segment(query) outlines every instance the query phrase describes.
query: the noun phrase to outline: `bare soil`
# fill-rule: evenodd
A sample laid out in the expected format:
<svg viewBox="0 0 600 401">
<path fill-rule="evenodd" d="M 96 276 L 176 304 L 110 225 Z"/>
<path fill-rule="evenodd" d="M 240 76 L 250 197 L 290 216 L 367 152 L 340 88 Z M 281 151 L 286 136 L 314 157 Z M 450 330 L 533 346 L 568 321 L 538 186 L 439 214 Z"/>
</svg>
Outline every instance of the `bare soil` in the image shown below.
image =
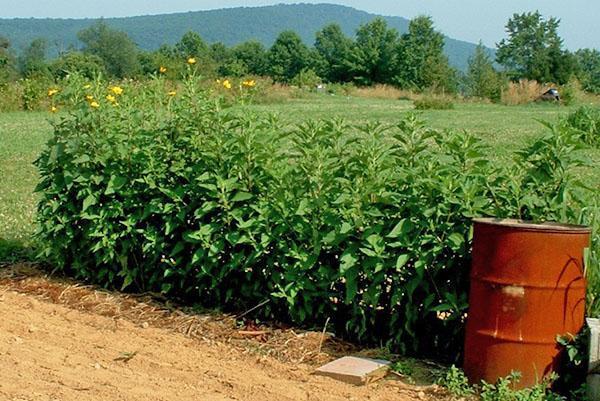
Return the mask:
<svg viewBox="0 0 600 401">
<path fill-rule="evenodd" d="M 0 267 L 0 400 L 20 401 L 153 400 L 278 400 L 362 400 L 401 401 L 446 399 L 444 392 L 436 386 L 415 386 L 404 383 L 393 376 L 366 386 L 354 386 L 312 374 L 316 366 L 343 354 L 360 354 L 359 350 L 318 333 L 269 327 L 240 327 L 233 316 L 209 314 L 202 315 L 185 313 L 178 309 L 144 298 L 103 291 L 64 280 L 49 279 L 30 265 Z"/>
</svg>

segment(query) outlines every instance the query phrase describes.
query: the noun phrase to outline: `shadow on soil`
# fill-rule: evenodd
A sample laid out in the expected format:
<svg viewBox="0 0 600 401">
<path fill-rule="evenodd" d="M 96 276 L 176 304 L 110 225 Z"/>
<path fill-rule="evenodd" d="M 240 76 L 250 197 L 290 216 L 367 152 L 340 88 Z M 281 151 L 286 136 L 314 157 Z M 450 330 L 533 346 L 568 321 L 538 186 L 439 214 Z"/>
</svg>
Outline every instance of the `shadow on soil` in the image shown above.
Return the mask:
<svg viewBox="0 0 600 401">
<path fill-rule="evenodd" d="M 0 264 L 8 264 L 20 262 L 32 262 L 35 258 L 35 253 L 32 246 L 21 241 L 2 238 L 0 236 Z"/>
</svg>

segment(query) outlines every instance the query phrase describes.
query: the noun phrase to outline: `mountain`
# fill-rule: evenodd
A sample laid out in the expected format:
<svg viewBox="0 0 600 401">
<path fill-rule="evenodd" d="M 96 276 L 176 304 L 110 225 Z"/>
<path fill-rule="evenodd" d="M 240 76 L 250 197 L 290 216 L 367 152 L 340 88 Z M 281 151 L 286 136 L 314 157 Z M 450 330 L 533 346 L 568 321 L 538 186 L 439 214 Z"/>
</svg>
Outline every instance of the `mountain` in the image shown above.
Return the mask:
<svg viewBox="0 0 600 401">
<path fill-rule="evenodd" d="M 348 36 L 353 36 L 359 26 L 378 16 L 346 6 L 328 4 L 299 4 L 287 5 L 279 5 L 259 7 L 243 7 L 204 11 L 103 19 L 110 26 L 127 32 L 142 49 L 153 50 L 164 44 L 175 44 L 188 30 L 194 30 L 210 43 L 219 41 L 231 46 L 250 39 L 257 39 L 269 47 L 281 31 L 290 29 L 296 31 L 307 44 L 314 44 L 315 33 L 328 23 L 337 22 Z M 41 37 L 48 41 L 53 55 L 72 46 L 78 47 L 77 32 L 93 23 L 97 19 L 52 19 L 17 18 L 13 19 L 0 19 L 0 35 L 7 37 L 18 51 L 28 45 L 34 38 Z M 475 44 L 446 37 L 445 51 L 452 65 L 462 70 L 466 69 L 468 57 L 472 54 Z M 401 17 L 384 16 L 389 25 L 402 33 L 407 31 L 409 21 Z"/>
</svg>

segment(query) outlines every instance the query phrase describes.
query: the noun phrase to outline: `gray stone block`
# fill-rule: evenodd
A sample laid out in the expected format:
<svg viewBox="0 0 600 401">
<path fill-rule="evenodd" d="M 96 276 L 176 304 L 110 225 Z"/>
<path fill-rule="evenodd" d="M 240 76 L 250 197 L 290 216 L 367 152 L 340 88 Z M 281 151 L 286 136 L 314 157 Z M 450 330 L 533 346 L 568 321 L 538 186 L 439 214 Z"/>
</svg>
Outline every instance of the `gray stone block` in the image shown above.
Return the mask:
<svg viewBox="0 0 600 401">
<path fill-rule="evenodd" d="M 590 341 L 589 358 L 588 373 L 593 374 L 600 374 L 600 319 L 587 318 L 586 321 L 590 330 Z"/>
<path fill-rule="evenodd" d="M 331 362 L 317 369 L 314 374 L 331 377 L 338 380 L 357 385 L 365 384 L 384 377 L 388 371 L 390 362 L 382 360 L 347 356 Z"/>
</svg>

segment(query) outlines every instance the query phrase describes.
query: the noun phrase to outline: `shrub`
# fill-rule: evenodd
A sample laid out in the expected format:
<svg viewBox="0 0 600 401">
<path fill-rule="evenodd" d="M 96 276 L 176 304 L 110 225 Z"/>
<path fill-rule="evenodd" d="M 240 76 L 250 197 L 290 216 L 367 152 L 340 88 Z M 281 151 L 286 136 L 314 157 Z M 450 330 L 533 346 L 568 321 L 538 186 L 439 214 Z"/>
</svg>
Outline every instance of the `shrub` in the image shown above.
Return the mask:
<svg viewBox="0 0 600 401">
<path fill-rule="evenodd" d="M 296 86 L 302 88 L 314 89 L 318 84 L 322 83 L 322 79 L 318 76 L 314 70 L 306 68 L 303 68 L 298 74 L 294 76 L 290 82 L 292 86 Z"/>
<path fill-rule="evenodd" d="M 283 126 L 274 118 L 226 107 L 203 92 L 197 79 L 186 80 L 176 96 L 168 96 L 165 82 L 158 78 L 152 85 L 129 87 L 113 102 L 105 98 L 109 91 L 98 85 L 93 88 L 94 103 L 82 100 L 77 110 L 54 123 L 54 135 L 37 162 L 40 171 L 38 219 L 41 256 L 57 269 L 101 285 L 132 290 L 161 292 L 184 301 L 239 310 L 270 300 L 259 312 L 261 317 L 275 318 L 310 326 L 321 326 L 330 317 L 336 334 L 367 343 L 385 342 L 398 351 L 455 357 L 462 343 L 463 316 L 467 307 L 467 296 L 471 217 L 484 215 L 574 221 L 586 214 L 568 172 L 572 160 L 554 137 L 558 131 L 518 155 L 519 162 L 504 169 L 488 161 L 490 150 L 470 134 L 429 130 L 412 114 L 393 126 L 374 124 L 353 128 L 338 120 L 309 122 L 293 128 Z M 443 312 L 447 319 L 438 320 L 438 312 Z"/>
<path fill-rule="evenodd" d="M 357 88 L 353 84 L 349 83 L 326 83 L 326 89 L 328 94 L 339 96 L 351 96 L 355 95 L 359 96 Z"/>
<path fill-rule="evenodd" d="M 297 88 L 293 88 L 287 85 L 272 82 L 270 79 L 265 79 L 265 83 L 257 88 L 257 92 L 253 99 L 254 103 L 261 104 L 268 104 L 283 103 L 291 99 L 302 96 L 298 93 L 305 92 Z"/>
<path fill-rule="evenodd" d="M 564 119 L 564 123 L 569 127 L 573 129 L 576 136 L 582 140 L 585 144 L 600 146 L 600 110 L 598 107 L 586 106 L 582 106 L 571 113 Z"/>
<path fill-rule="evenodd" d="M 0 85 L 0 91 L 2 92 L 2 96 L 0 96 L 0 112 L 5 112 L 22 110 L 23 105 L 22 96 L 23 89 L 22 85 L 18 82 L 8 82 Z"/>
<path fill-rule="evenodd" d="M 454 109 L 454 104 L 449 98 L 436 96 L 425 96 L 420 99 L 415 100 L 414 103 L 415 109 L 420 110 L 427 110 L 431 109 L 436 110 L 445 110 Z"/>
<path fill-rule="evenodd" d="M 104 67 L 103 61 L 99 56 L 72 51 L 62 55 L 50 64 L 50 70 L 53 77 L 58 80 L 63 79 L 70 74 L 76 73 L 84 77 L 89 80 L 91 80 L 100 75 L 106 75 L 106 71 Z"/>
<path fill-rule="evenodd" d="M 559 91 L 561 103 L 568 106 L 579 100 L 582 96 L 583 90 L 582 92 L 581 86 L 579 82 L 575 80 L 572 80 L 559 87 Z"/>
</svg>

